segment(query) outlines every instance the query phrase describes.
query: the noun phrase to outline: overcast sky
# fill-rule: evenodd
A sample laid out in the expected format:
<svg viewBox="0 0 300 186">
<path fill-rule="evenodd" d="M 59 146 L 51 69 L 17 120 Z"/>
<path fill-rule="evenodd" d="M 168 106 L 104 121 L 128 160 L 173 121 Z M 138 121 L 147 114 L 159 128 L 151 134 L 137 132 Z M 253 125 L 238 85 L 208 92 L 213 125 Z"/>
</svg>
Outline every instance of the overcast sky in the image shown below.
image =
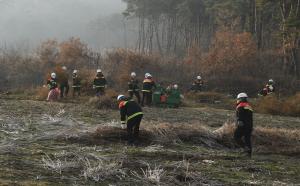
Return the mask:
<svg viewBox="0 0 300 186">
<path fill-rule="evenodd" d="M 36 45 L 42 41 L 51 38 L 55 38 L 62 40 L 74 36 L 78 37 L 87 42 L 93 47 L 99 48 L 115 46 L 115 42 L 109 43 L 107 37 L 113 37 L 114 30 L 111 31 L 111 35 L 106 35 L 106 41 L 101 42 L 101 36 L 94 40 L 92 39 L 98 34 L 96 29 L 100 29 L 96 22 L 105 18 L 111 19 L 112 15 L 117 14 L 121 15 L 122 11 L 127 7 L 121 0 L 0 0 L 0 44 L 23 44 Z"/>
</svg>

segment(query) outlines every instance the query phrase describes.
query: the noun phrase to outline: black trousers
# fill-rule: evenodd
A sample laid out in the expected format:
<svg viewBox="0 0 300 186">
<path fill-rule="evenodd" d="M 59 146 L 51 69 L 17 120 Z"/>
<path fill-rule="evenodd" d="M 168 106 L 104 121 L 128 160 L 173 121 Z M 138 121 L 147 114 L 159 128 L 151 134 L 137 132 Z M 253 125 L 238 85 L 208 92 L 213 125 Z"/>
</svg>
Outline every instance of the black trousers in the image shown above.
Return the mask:
<svg viewBox="0 0 300 186">
<path fill-rule="evenodd" d="M 234 138 L 236 142 L 239 146 L 243 148 L 247 147 L 247 151 L 250 155 L 252 152 L 252 144 L 251 140 L 252 132 L 252 127 L 250 126 L 245 125 L 241 126 L 238 125 L 234 133 Z"/>
<path fill-rule="evenodd" d="M 77 92 L 78 96 L 82 95 L 81 94 L 81 88 L 79 87 L 73 87 L 73 98 Z"/>
<path fill-rule="evenodd" d="M 197 92 L 202 92 L 202 85 L 193 85 L 191 89 L 192 91 Z"/>
<path fill-rule="evenodd" d="M 105 94 L 105 88 L 104 87 L 100 87 L 95 89 L 96 91 L 96 96 L 101 96 Z"/>
<path fill-rule="evenodd" d="M 141 99 L 140 94 L 138 91 L 129 91 L 130 100 L 131 98 L 132 100 L 133 96 L 137 96 L 136 97 L 138 100 L 139 105 L 141 103 Z"/>
<path fill-rule="evenodd" d="M 150 92 L 143 92 L 142 102 L 142 106 L 144 106 L 145 105 L 145 101 L 147 106 L 150 106 L 152 103 L 152 93 Z"/>
<path fill-rule="evenodd" d="M 61 84 L 60 87 L 60 97 L 63 98 L 63 97 L 68 95 L 69 89 L 69 84 Z"/>
<path fill-rule="evenodd" d="M 128 143 L 131 144 L 137 141 L 139 136 L 139 129 L 141 121 L 142 121 L 143 115 L 139 115 L 133 118 L 128 121 L 127 122 L 127 129 L 128 139 Z"/>
</svg>

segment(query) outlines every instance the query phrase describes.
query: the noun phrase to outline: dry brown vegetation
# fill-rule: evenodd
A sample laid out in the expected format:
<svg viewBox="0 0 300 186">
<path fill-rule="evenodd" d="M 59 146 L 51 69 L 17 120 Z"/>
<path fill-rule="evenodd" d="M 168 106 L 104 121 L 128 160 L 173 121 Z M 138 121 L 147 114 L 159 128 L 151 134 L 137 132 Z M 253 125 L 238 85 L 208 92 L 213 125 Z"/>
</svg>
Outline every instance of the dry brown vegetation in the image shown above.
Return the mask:
<svg viewBox="0 0 300 186">
<path fill-rule="evenodd" d="M 276 153 L 280 154 L 295 155 L 300 153 L 300 130 L 296 129 L 284 129 L 274 128 L 256 127 L 253 132 L 254 146 L 256 146 L 256 151 L 263 153 L 271 153 L 276 154 Z M 235 124 L 227 123 L 220 128 L 214 131 L 214 134 L 216 134 L 219 142 L 229 147 L 234 147 L 233 136 L 235 128 Z"/>
<path fill-rule="evenodd" d="M 88 104 L 90 105 L 94 105 L 96 108 L 101 109 L 118 109 L 118 104 L 117 99 L 118 93 L 112 89 L 108 89 L 107 91 L 106 89 L 105 95 L 100 96 L 98 97 L 94 97 L 90 98 Z"/>
<path fill-rule="evenodd" d="M 198 124 L 178 125 L 174 125 L 167 123 L 162 123 L 156 124 L 147 122 L 144 126 L 145 126 L 141 131 L 140 139 L 141 145 L 159 144 L 164 145 L 168 145 L 186 143 L 203 146 L 209 148 L 221 149 L 228 148 L 235 148 L 236 146 L 233 140 L 233 134 L 235 129 L 235 125 L 231 123 L 225 123 L 221 128 L 214 130 L 202 126 Z M 296 129 L 284 129 L 272 128 L 256 127 L 253 133 L 253 137 L 255 152 L 260 153 L 265 153 L 280 154 L 293 155 L 300 154 L 300 130 Z M 126 131 L 119 128 L 105 126 L 107 127 L 98 127 L 93 135 L 96 141 L 102 143 L 116 142 L 126 139 Z"/>
<path fill-rule="evenodd" d="M 35 99 L 44 101 L 45 99 L 46 101 L 49 91 L 48 87 L 38 87 L 34 89 L 33 92 L 35 92 Z"/>
<path fill-rule="evenodd" d="M 253 159 L 244 158 L 241 149 L 234 148 L 233 135 L 234 126 L 229 119 L 229 124 L 214 132 L 220 125 L 233 116 L 234 112 L 209 108 L 188 108 L 170 109 L 144 108 L 145 116 L 141 126 L 140 145 L 133 147 L 126 145 L 127 132 L 120 127 L 118 110 L 104 109 L 98 110 L 93 108 L 90 104 L 83 105 L 66 102 L 46 104 L 44 102 L 28 100 L 0 99 L 1 104 L 2 128 L 0 135 L 4 141 L 0 149 L 0 155 L 3 162 L 0 177 L 13 185 L 11 173 L 18 176 L 19 183 L 25 185 L 26 180 L 33 180 L 32 184 L 47 183 L 54 185 L 60 182 L 64 184 L 74 183 L 82 185 L 91 185 L 99 183 L 130 185 L 148 185 L 152 184 L 169 185 L 201 185 L 205 184 L 214 185 L 244 185 L 251 184 L 258 180 L 259 185 L 272 184 L 274 180 L 290 184 L 299 183 L 299 165 L 299 130 L 297 126 L 299 122 L 297 118 L 282 117 L 257 114 L 255 118 L 254 145 Z M 11 161 L 11 156 L 7 156 L 8 153 L 13 155 L 15 161 Z M 35 179 L 39 176 L 39 180 Z"/>
<path fill-rule="evenodd" d="M 258 99 L 255 104 L 255 110 L 260 113 L 271 114 L 284 115 L 289 116 L 293 116 L 297 117 L 300 116 L 300 93 L 297 94 L 289 97 L 288 97 L 280 99 L 274 95 L 261 98 Z"/>
<path fill-rule="evenodd" d="M 247 92 L 251 97 L 256 96 L 259 91 L 264 85 L 266 80 L 272 77 L 276 81 L 277 95 L 292 95 L 299 90 L 298 81 L 283 73 L 277 70 L 281 64 L 276 61 L 276 54 L 267 52 L 262 54 L 258 51 L 251 35 L 244 33 L 238 34 L 226 31 L 217 33 L 210 49 L 206 51 L 195 46 L 188 49 L 186 57 L 182 58 L 163 57 L 155 54 L 141 54 L 134 51 L 122 49 L 117 49 L 107 52 L 102 57 L 100 53 L 88 50 L 88 46 L 77 38 L 72 38 L 61 43 L 55 40 L 49 40 L 41 44 L 34 55 L 24 54 L 20 51 L 16 50 L 3 50 L 0 54 L 0 61 L 1 65 L 0 76 L 0 87 L 4 90 L 18 89 L 37 92 L 35 98 L 42 100 L 46 97 L 46 89 L 37 87 L 41 87 L 45 82 L 51 72 L 56 72 L 59 78 L 62 73 L 61 67 L 65 64 L 68 68 L 69 78 L 71 84 L 71 73 L 73 69 L 79 70 L 79 74 L 82 81 L 82 95 L 94 95 L 92 84 L 95 74 L 96 68 L 101 68 L 108 81 L 108 88 L 123 92 L 127 89 L 127 83 L 130 72 L 134 71 L 138 73 L 138 78 L 141 82 L 145 73 L 148 72 L 152 73 L 156 82 L 165 86 L 174 83 L 179 84 L 180 90 L 187 93 L 196 75 L 201 74 L 205 82 L 205 92 L 196 94 L 188 93 L 187 98 L 197 102 L 218 104 L 227 109 L 232 109 L 234 104 L 231 99 L 235 97 L 226 95 L 235 95 L 240 92 Z M 258 99 L 254 105 L 256 112 L 294 116 L 299 116 L 299 94 L 288 98 L 267 97 Z M 101 101 L 91 100 L 99 108 L 111 108 L 112 102 L 110 96 L 101 97 Z M 268 63 L 266 62 L 274 59 L 274 63 Z"/>
<path fill-rule="evenodd" d="M 152 73 L 156 81 L 166 86 L 172 83 L 177 83 L 182 90 L 188 90 L 192 82 L 196 75 L 201 74 L 205 81 L 205 90 L 223 92 L 233 94 L 240 92 L 247 92 L 251 95 L 256 95 L 269 78 L 275 79 L 278 92 L 283 93 L 294 93 L 297 89 L 296 80 L 277 70 L 281 64 L 276 60 L 276 54 L 267 52 L 262 54 L 258 51 L 251 35 L 246 33 L 234 33 L 225 31 L 217 33 L 209 50 L 205 51 L 195 46 L 188 49 L 186 57 L 182 58 L 165 57 L 155 54 L 143 54 L 127 49 L 117 49 L 106 52 L 103 56 L 99 52 L 95 52 L 88 49 L 88 46 L 77 38 L 72 38 L 63 42 L 59 42 L 55 40 L 50 40 L 43 42 L 33 55 L 28 54 L 24 55 L 21 51 L 7 50 L 1 53 L 0 63 L 4 67 L 5 71 L 1 72 L 1 87 L 10 88 L 24 87 L 41 85 L 41 84 L 51 71 L 56 71 L 59 75 L 61 66 L 67 66 L 70 74 L 73 69 L 79 70 L 83 83 L 83 91 L 90 91 L 91 87 L 91 83 L 96 69 L 101 68 L 108 80 L 111 87 L 117 90 L 126 88 L 126 83 L 132 70 L 138 73 L 138 79 L 142 80 L 144 73 L 148 72 Z M 268 63 L 265 61 L 276 61 L 273 63 Z"/>
</svg>

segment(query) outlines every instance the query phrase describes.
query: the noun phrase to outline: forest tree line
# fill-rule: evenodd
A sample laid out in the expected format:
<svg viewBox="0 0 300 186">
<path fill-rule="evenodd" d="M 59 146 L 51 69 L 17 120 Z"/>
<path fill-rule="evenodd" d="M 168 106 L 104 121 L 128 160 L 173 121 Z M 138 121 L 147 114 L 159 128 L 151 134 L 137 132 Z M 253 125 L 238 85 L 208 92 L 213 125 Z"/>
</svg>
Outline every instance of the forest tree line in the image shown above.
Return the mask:
<svg viewBox="0 0 300 186">
<path fill-rule="evenodd" d="M 300 77 L 300 43 L 299 39 L 300 23 L 300 0 L 183 0 L 124 0 L 127 4 L 127 8 L 124 14 L 128 19 L 137 17 L 139 30 L 137 45 L 137 50 L 142 53 L 148 54 L 149 53 L 158 52 L 162 55 L 171 55 L 184 56 L 187 50 L 196 46 L 207 52 L 212 47 L 214 38 L 217 32 L 222 32 L 224 31 L 238 34 L 245 32 L 250 33 L 252 38 L 255 42 L 257 48 L 261 53 L 272 51 L 278 55 L 282 64 L 282 68 L 284 72 L 295 77 Z"/>
<path fill-rule="evenodd" d="M 158 82 L 167 85 L 171 83 L 177 83 L 182 90 L 188 90 L 195 76 L 201 75 L 205 82 L 205 91 L 214 91 L 233 94 L 243 91 L 254 97 L 270 78 L 275 80 L 278 94 L 294 94 L 300 90 L 300 64 L 299 33 L 300 19 L 299 14 L 300 0 L 150 0 L 123 0 L 128 4 L 127 8 L 123 13 L 126 19 L 126 27 L 132 30 L 138 30 L 136 42 L 136 48 L 110 49 L 104 52 L 95 50 L 79 38 L 73 38 L 63 41 L 50 39 L 41 43 L 39 47 L 30 53 L 20 49 L 0 48 L 0 92 L 11 89 L 39 86 L 43 84 L 51 72 L 62 66 L 67 66 L 70 72 L 75 69 L 79 70 L 81 76 L 90 82 L 98 68 L 102 69 L 112 89 L 123 90 L 127 85 L 127 81 L 131 72 L 136 72 L 141 80 L 146 72 L 151 73 Z M 87 82 L 85 87 L 91 87 Z"/>
</svg>

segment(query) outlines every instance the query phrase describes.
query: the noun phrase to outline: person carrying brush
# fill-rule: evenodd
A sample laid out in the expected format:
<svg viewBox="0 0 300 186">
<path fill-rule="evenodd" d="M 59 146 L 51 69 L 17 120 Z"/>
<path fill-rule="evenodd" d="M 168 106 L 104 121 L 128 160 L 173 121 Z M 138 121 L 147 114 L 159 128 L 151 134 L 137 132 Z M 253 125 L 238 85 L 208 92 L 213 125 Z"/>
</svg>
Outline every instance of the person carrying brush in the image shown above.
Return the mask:
<svg viewBox="0 0 300 186">
<path fill-rule="evenodd" d="M 119 101 L 119 106 L 121 118 L 121 124 L 122 128 L 126 128 L 126 124 L 127 124 L 128 144 L 131 145 L 132 145 L 137 142 L 139 134 L 139 128 L 143 117 L 143 113 L 141 108 L 138 103 L 137 104 L 134 100 L 126 98 L 124 95 L 120 95 L 117 97 L 118 103 Z"/>
<path fill-rule="evenodd" d="M 236 142 L 240 147 L 245 148 L 245 150 L 248 156 L 251 157 L 252 153 L 252 146 L 251 139 L 253 127 L 253 110 L 249 103 L 247 99 L 248 97 L 246 93 L 239 93 L 237 97 L 236 117 L 237 119 L 237 127 L 234 133 L 234 138 Z"/>
</svg>

